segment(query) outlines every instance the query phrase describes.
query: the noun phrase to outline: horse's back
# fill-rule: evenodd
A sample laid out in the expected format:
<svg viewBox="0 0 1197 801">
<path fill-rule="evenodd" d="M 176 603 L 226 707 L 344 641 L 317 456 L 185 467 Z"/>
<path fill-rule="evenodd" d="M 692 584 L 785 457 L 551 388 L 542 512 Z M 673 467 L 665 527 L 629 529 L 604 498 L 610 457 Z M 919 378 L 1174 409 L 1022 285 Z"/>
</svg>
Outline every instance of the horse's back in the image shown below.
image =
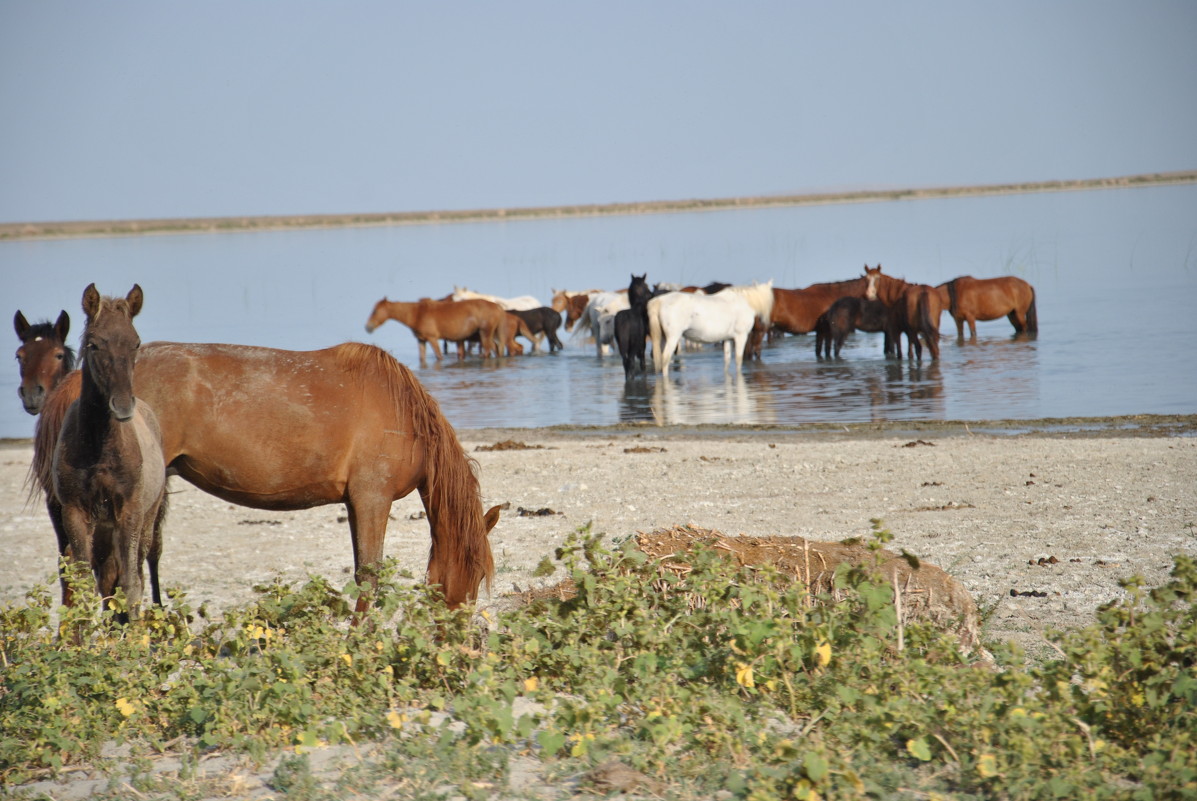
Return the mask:
<svg viewBox="0 0 1197 801">
<path fill-rule="evenodd" d="M 949 307 L 953 315 L 972 315 L 980 319 L 995 319 L 1005 315 L 1013 309 L 1026 310 L 1034 299 L 1034 288 L 1025 280 L 1016 276 L 1002 276 L 986 279 L 980 279 L 965 275 L 941 285 L 948 288 L 951 298 Z"/>
<path fill-rule="evenodd" d="M 339 500 L 358 465 L 370 458 L 392 462 L 395 456 L 412 457 L 418 432 L 413 431 L 410 410 L 404 408 L 405 385 L 416 381 L 382 349 L 356 343 L 315 351 L 284 351 L 261 347 L 214 344 L 149 343 L 140 350 L 135 377 L 136 392 L 154 408 L 161 426 L 163 459 L 190 482 L 219 497 L 259 508 L 301 508 Z"/>
<path fill-rule="evenodd" d="M 717 341 L 750 331 L 757 313 L 746 298 L 737 293 L 724 291 L 714 295 L 675 293 L 660 297 L 659 319 L 667 337 L 680 332 L 680 336 L 705 341 Z"/>
<path fill-rule="evenodd" d="M 815 329 L 819 317 L 846 291 L 837 284 L 816 284 L 800 289 L 772 288 L 773 304 L 771 310 L 771 320 L 774 325 L 790 333 L 797 334 L 809 333 Z"/>
</svg>

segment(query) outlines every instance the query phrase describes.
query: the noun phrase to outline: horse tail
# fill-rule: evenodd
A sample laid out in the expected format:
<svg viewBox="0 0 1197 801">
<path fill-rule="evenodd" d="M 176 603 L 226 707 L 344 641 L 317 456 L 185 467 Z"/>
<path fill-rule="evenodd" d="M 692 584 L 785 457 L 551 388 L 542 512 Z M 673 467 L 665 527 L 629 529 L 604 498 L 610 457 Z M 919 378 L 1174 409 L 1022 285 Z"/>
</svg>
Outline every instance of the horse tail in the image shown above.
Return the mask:
<svg viewBox="0 0 1197 801">
<path fill-rule="evenodd" d="M 68 410 L 81 394 L 82 379 L 80 370 L 74 370 L 66 375 L 48 395 L 35 427 L 34 450 L 27 482 L 29 489 L 29 501 L 33 502 L 40 493 L 48 498 L 53 495 L 53 460 L 60 433 Z"/>
<path fill-rule="evenodd" d="M 938 296 L 933 300 L 931 295 L 936 291 L 932 288 L 926 288 L 919 292 L 917 303 L 917 311 L 918 327 L 924 334 L 933 358 L 938 358 L 939 352 L 939 341 L 940 334 L 938 324 L 938 315 L 931 308 L 933 302 L 936 304 L 936 310 L 941 311 L 938 304 Z"/>
<path fill-rule="evenodd" d="M 420 490 L 426 509 L 432 539 L 428 567 L 428 584 L 439 586 L 448 605 L 454 607 L 476 598 L 484 579 L 489 592 L 494 571 L 494 562 L 488 538 L 488 529 L 482 510 L 476 462 L 467 455 L 458 440 L 454 429 L 443 415 L 437 402 L 407 368 L 381 349 L 358 343 L 350 343 L 343 348 L 351 355 L 355 348 L 365 349 L 375 361 L 376 369 L 386 376 L 390 395 L 398 404 L 400 416 L 405 411 L 410 414 L 414 439 L 424 446 L 425 473 Z"/>
<path fill-rule="evenodd" d="M 945 283 L 947 289 L 949 300 L 949 312 L 955 319 L 958 311 L 958 300 L 956 282 L 954 279 Z"/>
<path fill-rule="evenodd" d="M 664 367 L 661 358 L 663 344 L 663 336 L 660 318 L 660 302 L 653 298 L 646 306 L 649 327 L 650 337 L 652 343 L 653 359 L 655 367 L 659 371 Z"/>
<path fill-rule="evenodd" d="M 1031 300 L 1026 313 L 1026 332 L 1037 333 L 1038 329 L 1035 289 L 1030 286 Z"/>
</svg>

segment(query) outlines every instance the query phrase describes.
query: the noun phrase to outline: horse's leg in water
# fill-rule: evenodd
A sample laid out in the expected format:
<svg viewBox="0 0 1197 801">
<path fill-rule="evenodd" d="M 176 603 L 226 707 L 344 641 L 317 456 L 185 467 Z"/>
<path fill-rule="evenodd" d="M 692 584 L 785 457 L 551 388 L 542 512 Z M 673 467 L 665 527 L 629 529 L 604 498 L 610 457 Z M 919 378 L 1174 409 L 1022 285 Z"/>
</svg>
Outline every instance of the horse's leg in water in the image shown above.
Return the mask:
<svg viewBox="0 0 1197 801">
<path fill-rule="evenodd" d="M 665 344 L 662 351 L 662 375 L 668 375 L 671 362 L 680 342 L 680 335 L 669 334 L 666 338 Z"/>
<path fill-rule="evenodd" d="M 436 361 L 440 362 L 443 358 L 443 352 L 441 348 L 439 338 L 433 338 L 429 340 Z M 421 354 L 421 361 L 423 361 L 423 354 Z M 422 346 L 421 350 L 423 350 Z"/>
<path fill-rule="evenodd" d="M 750 332 L 746 332 L 734 338 L 734 354 L 736 370 L 737 375 L 741 373 L 742 367 L 744 349 Z M 725 348 L 728 342 L 725 341 Z"/>
</svg>

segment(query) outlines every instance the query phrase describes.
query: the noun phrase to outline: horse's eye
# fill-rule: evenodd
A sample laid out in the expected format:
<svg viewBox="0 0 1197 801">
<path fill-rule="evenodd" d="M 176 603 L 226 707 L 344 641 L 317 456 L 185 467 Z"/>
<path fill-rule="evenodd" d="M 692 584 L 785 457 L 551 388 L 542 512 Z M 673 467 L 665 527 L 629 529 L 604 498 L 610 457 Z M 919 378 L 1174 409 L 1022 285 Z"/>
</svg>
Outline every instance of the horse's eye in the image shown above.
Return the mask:
<svg viewBox="0 0 1197 801">
<path fill-rule="evenodd" d="M 60 361 L 64 359 L 64 354 L 60 352 L 56 354 L 56 358 Z"/>
</svg>

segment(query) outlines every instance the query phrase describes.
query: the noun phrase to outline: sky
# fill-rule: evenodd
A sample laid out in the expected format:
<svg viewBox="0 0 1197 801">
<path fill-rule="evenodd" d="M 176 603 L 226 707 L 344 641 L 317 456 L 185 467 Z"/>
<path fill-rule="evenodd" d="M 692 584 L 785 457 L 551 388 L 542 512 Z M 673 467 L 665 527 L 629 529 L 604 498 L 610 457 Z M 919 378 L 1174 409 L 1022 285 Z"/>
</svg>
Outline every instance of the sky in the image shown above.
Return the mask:
<svg viewBox="0 0 1197 801">
<path fill-rule="evenodd" d="M 1085 178 L 1197 168 L 1197 2 L 1073 0 L 978 2 L 719 2 L 660 0 L 625 2 L 336 2 L 213 0 L 197 3 L 0 0 L 0 222 L 407 211 L 623 202 Z"/>
</svg>

